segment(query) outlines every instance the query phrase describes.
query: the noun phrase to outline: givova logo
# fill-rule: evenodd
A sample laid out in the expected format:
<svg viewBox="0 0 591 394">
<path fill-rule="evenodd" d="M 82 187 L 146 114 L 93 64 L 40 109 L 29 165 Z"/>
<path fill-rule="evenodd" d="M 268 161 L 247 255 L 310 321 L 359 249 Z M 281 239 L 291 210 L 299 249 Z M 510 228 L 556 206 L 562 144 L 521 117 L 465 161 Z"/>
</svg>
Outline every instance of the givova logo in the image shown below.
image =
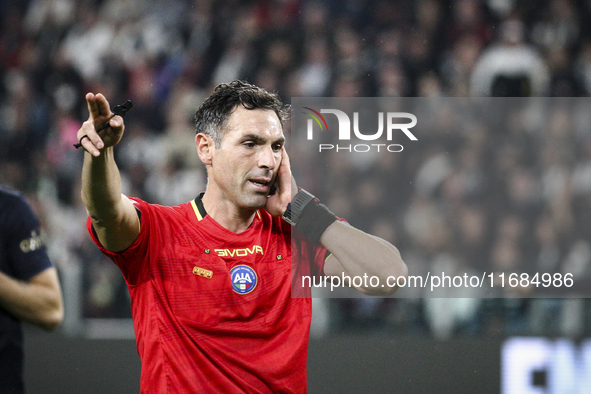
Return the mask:
<svg viewBox="0 0 591 394">
<path fill-rule="evenodd" d="M 258 279 L 255 271 L 251 267 L 244 265 L 239 265 L 232 268 L 230 272 L 230 275 L 232 283 L 232 287 L 235 292 L 241 294 L 247 294 L 253 291 L 257 285 Z"/>
<path fill-rule="evenodd" d="M 392 141 L 396 131 L 402 132 L 406 137 L 412 141 L 417 141 L 416 136 L 409 130 L 417 124 L 417 119 L 415 115 L 407 112 L 378 112 L 378 127 L 377 131 L 368 134 L 360 130 L 360 120 L 359 112 L 353 112 L 353 121 L 352 123 L 348 114 L 343 111 L 336 109 L 321 109 L 318 111 L 308 107 L 302 107 L 312 112 L 303 112 L 311 117 L 307 123 L 307 140 L 314 140 L 314 120 L 318 125 L 321 131 L 328 130 L 328 126 L 326 120 L 321 114 L 332 114 L 336 116 L 338 124 L 338 137 L 339 141 L 350 141 L 352 137 L 351 131 L 356 138 L 363 141 L 375 141 L 382 137 L 385 129 L 387 141 Z M 374 150 L 380 151 L 380 149 L 386 150 L 390 152 L 399 152 L 403 150 L 403 146 L 399 144 L 383 144 L 373 143 L 371 144 L 357 144 L 353 145 L 331 144 L 319 144 L 319 152 L 328 150 L 356 152 L 367 152 Z M 402 123 L 400 122 L 405 119 L 410 121 Z"/>
</svg>

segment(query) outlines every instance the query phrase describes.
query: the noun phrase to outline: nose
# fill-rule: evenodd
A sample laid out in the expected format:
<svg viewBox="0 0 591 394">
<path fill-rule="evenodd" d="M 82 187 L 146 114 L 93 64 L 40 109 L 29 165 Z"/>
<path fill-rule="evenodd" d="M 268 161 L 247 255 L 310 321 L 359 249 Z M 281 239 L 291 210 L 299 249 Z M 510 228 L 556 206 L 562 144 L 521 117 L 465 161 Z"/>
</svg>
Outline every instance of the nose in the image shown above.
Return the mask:
<svg viewBox="0 0 591 394">
<path fill-rule="evenodd" d="M 258 166 L 261 168 L 274 169 L 279 161 L 281 153 L 273 150 L 271 146 L 265 146 L 259 151 L 258 160 Z"/>
</svg>

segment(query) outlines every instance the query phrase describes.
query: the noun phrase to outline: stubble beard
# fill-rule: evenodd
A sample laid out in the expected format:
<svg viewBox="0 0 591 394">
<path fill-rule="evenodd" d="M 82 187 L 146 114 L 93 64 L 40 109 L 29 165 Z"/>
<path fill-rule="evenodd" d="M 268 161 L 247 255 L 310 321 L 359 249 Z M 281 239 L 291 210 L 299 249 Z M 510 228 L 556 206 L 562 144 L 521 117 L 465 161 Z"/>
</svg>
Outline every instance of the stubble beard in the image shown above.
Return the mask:
<svg viewBox="0 0 591 394">
<path fill-rule="evenodd" d="M 249 191 L 248 188 L 249 183 L 247 180 L 246 182 L 241 190 L 237 191 L 236 200 L 237 205 L 242 208 L 251 210 L 255 211 L 262 208 L 266 205 L 267 197 L 266 195 L 253 191 Z"/>
</svg>

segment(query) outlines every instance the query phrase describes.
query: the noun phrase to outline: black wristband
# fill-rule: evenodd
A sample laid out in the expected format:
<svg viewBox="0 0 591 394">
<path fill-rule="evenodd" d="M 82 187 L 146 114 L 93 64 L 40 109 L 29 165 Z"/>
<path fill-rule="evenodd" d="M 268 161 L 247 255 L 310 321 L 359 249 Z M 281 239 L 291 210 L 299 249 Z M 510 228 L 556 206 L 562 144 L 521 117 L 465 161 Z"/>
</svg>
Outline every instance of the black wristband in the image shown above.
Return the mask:
<svg viewBox="0 0 591 394">
<path fill-rule="evenodd" d="M 298 193 L 294 196 L 292 200 L 288 205 L 282 217 L 286 222 L 293 226 L 295 226 L 299 220 L 302 213 L 307 204 L 315 200 L 315 196 L 305 190 L 301 188 L 298 188 Z"/>
<path fill-rule="evenodd" d="M 316 243 L 320 243 L 320 238 L 324 232 L 338 218 L 324 205 L 319 203 L 318 199 L 303 189 L 300 189 L 287 209 L 283 216 L 286 221 L 292 225 L 305 237 L 312 242 Z"/>
</svg>

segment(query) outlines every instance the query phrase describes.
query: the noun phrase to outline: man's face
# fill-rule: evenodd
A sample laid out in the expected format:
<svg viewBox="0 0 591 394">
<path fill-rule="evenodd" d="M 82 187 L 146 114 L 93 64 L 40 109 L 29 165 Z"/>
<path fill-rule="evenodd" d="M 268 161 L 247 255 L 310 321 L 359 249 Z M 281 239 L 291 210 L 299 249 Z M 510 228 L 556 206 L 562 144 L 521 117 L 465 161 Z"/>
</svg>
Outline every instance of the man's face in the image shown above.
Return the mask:
<svg viewBox="0 0 591 394">
<path fill-rule="evenodd" d="M 284 137 L 281 124 L 275 111 L 263 109 L 248 110 L 239 105 L 230 116 L 225 126 L 223 139 L 220 147 L 215 149 L 212 159 L 209 182 L 215 182 L 221 193 L 222 198 L 234 203 L 241 208 L 256 209 L 264 207 L 281 162 Z"/>
</svg>

